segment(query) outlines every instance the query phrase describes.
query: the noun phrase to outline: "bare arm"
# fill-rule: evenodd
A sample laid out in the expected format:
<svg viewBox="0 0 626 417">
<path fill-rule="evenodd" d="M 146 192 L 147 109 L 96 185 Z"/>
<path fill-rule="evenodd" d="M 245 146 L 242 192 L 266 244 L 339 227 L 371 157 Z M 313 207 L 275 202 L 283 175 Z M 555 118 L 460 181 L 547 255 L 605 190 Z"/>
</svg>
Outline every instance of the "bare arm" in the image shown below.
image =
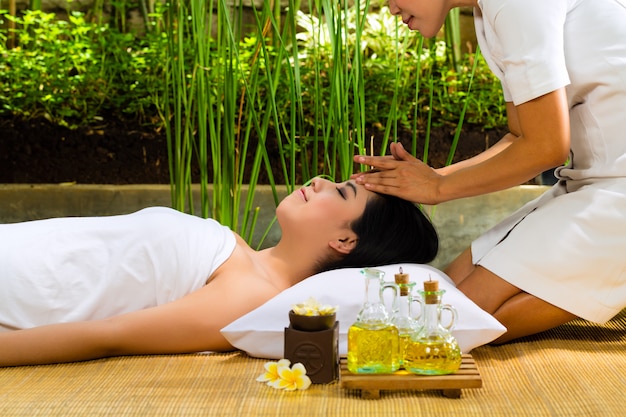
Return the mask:
<svg viewBox="0 0 626 417">
<path fill-rule="evenodd" d="M 449 200 L 483 194 L 504 189 L 526 182 L 545 170 L 563 163 L 568 156 L 570 140 L 568 108 L 564 89 L 560 89 L 515 107 L 509 106 L 513 120 L 510 126 L 515 126 L 517 119 L 519 127 L 519 135 L 512 134 L 507 136 L 495 146 L 469 161 L 459 164 L 445 172 L 439 173 L 411 156 L 398 144 L 393 144 L 392 151 L 394 159 L 377 157 L 355 156 L 355 162 L 373 166 L 382 170 L 378 173 L 354 175 L 357 181 L 373 191 L 395 195 L 418 203 L 437 204 Z"/>
<path fill-rule="evenodd" d="M 508 125 L 509 132 L 495 144 L 479 154 L 473 157 L 442 168 L 436 169 L 436 172 L 441 175 L 447 175 L 464 168 L 467 168 L 480 163 L 496 155 L 505 149 L 521 136 L 521 130 L 515 106 L 511 102 L 507 102 L 506 105 Z"/>
<path fill-rule="evenodd" d="M 31 329 L 0 333 L 0 366 L 8 366 L 79 361 L 121 355 L 185 353 L 209 350 L 218 351 L 231 350 L 232 346 L 221 336 L 220 329 L 237 318 L 259 306 L 277 292 L 276 288 L 263 281 L 241 279 L 236 281 L 227 279 L 215 279 L 206 286 L 179 300 L 160 306 L 126 314 L 105 320 L 50 325 Z"/>
</svg>

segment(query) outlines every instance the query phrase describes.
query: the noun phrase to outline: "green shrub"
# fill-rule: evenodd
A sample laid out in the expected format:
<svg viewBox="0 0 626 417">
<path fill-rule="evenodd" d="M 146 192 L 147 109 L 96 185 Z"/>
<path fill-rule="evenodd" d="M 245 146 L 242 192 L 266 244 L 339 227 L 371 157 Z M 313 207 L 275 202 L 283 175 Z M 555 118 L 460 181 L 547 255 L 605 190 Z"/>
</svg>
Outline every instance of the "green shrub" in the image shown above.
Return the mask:
<svg viewBox="0 0 626 417">
<path fill-rule="evenodd" d="M 162 124 L 162 105 L 164 94 L 164 74 L 167 61 L 166 34 L 158 30 L 152 30 L 141 36 L 123 32 L 105 23 L 93 23 L 78 12 L 71 12 L 68 21 L 57 20 L 54 14 L 28 10 L 21 16 L 13 17 L 0 10 L 0 19 L 15 21 L 17 46 L 10 49 L 6 46 L 8 29 L 0 29 L 0 114 L 26 118 L 44 117 L 55 123 L 70 127 L 87 124 L 107 115 L 136 117 L 154 125 Z M 425 126 L 430 116 L 433 124 L 456 124 L 467 99 L 465 122 L 482 125 L 487 128 L 503 126 L 506 122 L 500 84 L 479 55 L 466 55 L 454 70 L 447 61 L 449 45 L 440 40 L 420 40 L 420 35 L 401 25 L 398 29 L 403 45 L 397 45 L 396 34 L 389 28 L 394 26 L 396 17 L 390 15 L 385 7 L 366 15 L 360 42 L 363 48 L 364 112 L 367 125 L 382 126 L 391 121 L 406 129 Z M 301 29 L 297 36 L 299 71 L 303 107 L 302 124 L 311 132 L 319 127 L 315 113 L 319 108 L 320 97 L 330 97 L 331 82 L 328 75 L 333 66 L 331 46 L 327 38 L 318 39 L 312 23 L 315 17 L 298 13 L 298 23 Z M 239 43 L 240 69 L 245 74 L 258 48 L 259 39 L 252 34 Z M 276 97 L 278 111 L 288 112 L 291 105 L 290 77 L 279 77 Z M 479 59 L 471 93 L 467 95 L 473 59 Z M 355 30 L 345 34 L 347 48 L 355 45 Z M 164 15 L 153 14 L 151 18 L 156 28 L 163 26 Z M 257 90 L 269 89 L 265 78 L 259 76 Z M 352 20 L 346 26 L 355 27 L 355 13 L 351 10 L 345 17 Z M 185 51 L 194 50 L 190 40 L 183 39 Z M 276 53 L 269 42 L 265 53 Z M 257 105 L 260 111 L 267 104 L 260 100 Z M 193 54 L 186 52 L 183 59 L 191 59 Z M 211 84 L 218 85 L 224 80 L 214 79 Z M 398 70 L 398 59 L 402 60 L 402 70 Z M 286 116 L 279 116 L 277 120 L 291 120 Z M 257 63 L 258 68 L 263 69 L 263 63 Z M 433 97 L 428 97 L 431 86 Z"/>
<path fill-rule="evenodd" d="M 86 21 L 83 14 L 76 12 L 70 13 L 68 21 L 55 19 L 55 14 L 27 10 L 22 16 L 14 17 L 0 11 L 0 18 L 15 21 L 17 46 L 11 49 L 7 48 L 4 41 L 0 43 L 0 114 L 9 114 L 25 118 L 44 117 L 51 121 L 71 128 L 97 120 L 103 111 L 145 115 L 146 108 L 153 107 L 162 89 L 161 73 L 164 56 L 163 39 L 157 34 L 151 34 L 144 38 L 138 38 L 131 34 L 118 32 L 105 25 L 99 25 Z"/>
</svg>

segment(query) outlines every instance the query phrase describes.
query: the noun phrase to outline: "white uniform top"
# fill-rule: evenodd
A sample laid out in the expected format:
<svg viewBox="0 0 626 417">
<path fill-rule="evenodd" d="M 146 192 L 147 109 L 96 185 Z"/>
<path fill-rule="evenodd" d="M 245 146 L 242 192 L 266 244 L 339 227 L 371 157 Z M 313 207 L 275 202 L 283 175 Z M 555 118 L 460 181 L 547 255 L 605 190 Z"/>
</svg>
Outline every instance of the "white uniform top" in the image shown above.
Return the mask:
<svg viewBox="0 0 626 417">
<path fill-rule="evenodd" d="M 556 169 L 560 182 L 549 193 L 530 203 L 472 244 L 473 260 L 525 291 L 588 320 L 604 322 L 626 307 L 626 0 L 480 0 L 474 12 L 477 35 L 482 52 L 490 67 L 502 82 L 505 99 L 518 105 L 565 86 L 569 106 L 571 133 L 571 151 L 568 165 Z"/>
<path fill-rule="evenodd" d="M 203 219 L 164 207 L 153 207 L 126 215 L 102 217 L 80 217 L 51 219 L 0 225 L 0 330 L 26 328 L 52 323 L 99 319 L 163 304 L 180 298 L 205 285 L 212 274 L 231 254 L 235 246 L 235 237 L 231 230 L 212 219 Z"/>
</svg>

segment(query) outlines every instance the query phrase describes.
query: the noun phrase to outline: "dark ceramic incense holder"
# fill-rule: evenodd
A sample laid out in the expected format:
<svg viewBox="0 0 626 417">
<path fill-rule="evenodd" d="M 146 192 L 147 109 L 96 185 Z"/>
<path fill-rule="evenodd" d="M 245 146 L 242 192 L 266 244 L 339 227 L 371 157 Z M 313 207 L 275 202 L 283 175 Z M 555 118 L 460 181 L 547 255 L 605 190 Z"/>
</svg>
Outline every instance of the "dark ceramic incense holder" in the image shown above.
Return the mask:
<svg viewBox="0 0 626 417">
<path fill-rule="evenodd" d="M 329 383 L 335 381 L 339 375 L 339 360 L 338 349 L 339 323 L 335 319 L 335 314 L 324 316 L 306 316 L 298 315 L 290 311 L 289 316 L 291 325 L 285 329 L 284 352 L 284 358 L 290 360 L 292 364 L 299 363 L 303 364 L 312 383 Z"/>
</svg>

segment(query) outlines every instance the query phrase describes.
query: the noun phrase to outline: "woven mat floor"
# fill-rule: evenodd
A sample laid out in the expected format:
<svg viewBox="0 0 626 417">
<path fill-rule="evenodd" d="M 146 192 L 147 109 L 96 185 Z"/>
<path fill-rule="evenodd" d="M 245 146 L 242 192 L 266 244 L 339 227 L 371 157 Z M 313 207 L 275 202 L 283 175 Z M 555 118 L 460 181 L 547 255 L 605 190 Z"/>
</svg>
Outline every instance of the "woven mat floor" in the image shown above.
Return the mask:
<svg viewBox="0 0 626 417">
<path fill-rule="evenodd" d="M 588 416 L 616 417 L 626 415 L 626 310 L 602 327 L 579 320 L 544 333 L 502 346 L 483 346 L 472 351 L 483 380 L 483 388 L 463 390 L 460 399 L 444 398 L 436 391 L 382 391 L 380 399 L 370 400 L 361 399 L 358 391 L 343 390 L 338 382 L 325 385 L 312 385 L 307 391 L 289 392 L 275 390 L 254 380 L 263 370 L 264 360 L 251 358 L 243 353 L 208 354 L 112 358 L 81 363 L 0 369 L 0 416 L 245 416 L 309 417 L 326 416 L 366 417 L 371 416 Z"/>
</svg>

